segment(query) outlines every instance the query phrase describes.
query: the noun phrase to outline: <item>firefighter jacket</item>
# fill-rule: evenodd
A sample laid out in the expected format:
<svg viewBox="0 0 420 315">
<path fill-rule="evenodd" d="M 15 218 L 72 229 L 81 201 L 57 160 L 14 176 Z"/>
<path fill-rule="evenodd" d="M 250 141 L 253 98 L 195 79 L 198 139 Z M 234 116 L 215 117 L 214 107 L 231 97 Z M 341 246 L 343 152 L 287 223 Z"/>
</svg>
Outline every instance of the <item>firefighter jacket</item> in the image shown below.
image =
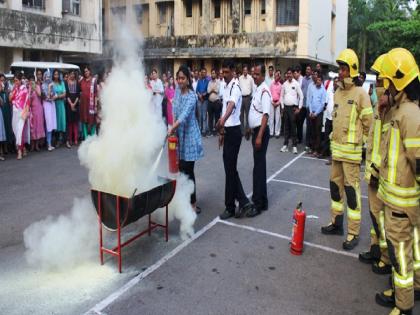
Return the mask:
<svg viewBox="0 0 420 315">
<path fill-rule="evenodd" d="M 369 95 L 364 90 L 362 87 L 356 87 L 351 78 L 347 78 L 342 82 L 338 83 L 339 87 L 334 95 L 333 126 L 333 130 L 331 138 L 331 148 L 333 160 L 346 162 L 360 164 L 362 159 L 362 149 L 364 140 L 368 135 L 372 120 L 373 112 Z"/>
<path fill-rule="evenodd" d="M 420 198 L 420 110 L 418 102 L 409 101 L 405 92 L 400 92 L 395 98 L 396 103 L 391 110 L 391 117 L 389 125 L 384 125 L 383 142 L 384 146 L 381 146 L 381 162 L 379 183 L 378 196 L 381 200 L 391 208 L 403 211 L 410 207 L 418 207 Z"/>
</svg>

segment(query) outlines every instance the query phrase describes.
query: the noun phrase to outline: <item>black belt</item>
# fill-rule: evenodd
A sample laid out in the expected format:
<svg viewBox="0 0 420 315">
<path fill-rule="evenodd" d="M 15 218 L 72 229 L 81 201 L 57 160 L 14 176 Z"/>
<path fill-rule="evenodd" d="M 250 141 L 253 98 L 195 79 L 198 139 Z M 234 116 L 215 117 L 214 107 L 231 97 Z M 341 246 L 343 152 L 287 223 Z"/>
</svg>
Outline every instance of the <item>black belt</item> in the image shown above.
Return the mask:
<svg viewBox="0 0 420 315">
<path fill-rule="evenodd" d="M 245 96 L 241 96 L 244 97 L 250 97 L 252 95 L 243 95 Z"/>
</svg>

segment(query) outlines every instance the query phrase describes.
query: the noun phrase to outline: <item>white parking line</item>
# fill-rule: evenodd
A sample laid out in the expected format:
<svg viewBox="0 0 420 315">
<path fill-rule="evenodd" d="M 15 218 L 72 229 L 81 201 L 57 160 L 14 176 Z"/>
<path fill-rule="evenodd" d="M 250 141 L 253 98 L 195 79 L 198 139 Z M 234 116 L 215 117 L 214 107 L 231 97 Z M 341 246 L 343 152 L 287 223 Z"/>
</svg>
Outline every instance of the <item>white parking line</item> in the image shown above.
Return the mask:
<svg viewBox="0 0 420 315">
<path fill-rule="evenodd" d="M 246 230 L 255 232 L 271 236 L 290 241 L 291 237 L 284 235 L 257 228 L 252 227 L 250 226 L 237 224 L 229 221 L 225 221 L 221 220 L 218 222 L 223 224 L 239 228 Z M 358 258 L 358 255 L 354 253 L 338 250 L 325 246 L 305 241 L 304 244 L 307 246 L 320 249 L 329 252 L 355 258 Z"/>
<path fill-rule="evenodd" d="M 123 286 L 98 303 L 83 315 L 105 315 L 102 311 L 116 300 L 126 292 L 150 274 L 162 266 L 166 262 L 173 257 L 182 250 L 207 231 L 213 227 L 216 223 L 221 221 L 218 216 L 210 222 L 205 226 L 194 234 L 193 237 L 183 242 L 176 247 L 174 249 L 144 271 L 132 279 Z M 289 167 L 302 156 L 306 152 L 302 152 L 277 171 L 267 179 L 267 184 L 271 181 L 282 172 Z M 247 195 L 249 198 L 252 194 L 252 192 Z"/>
<path fill-rule="evenodd" d="M 331 189 L 319 186 L 311 185 L 297 182 L 284 180 L 276 179 L 272 179 L 272 181 L 276 182 L 283 183 L 305 187 L 317 189 L 327 191 L 329 192 L 330 190 Z M 368 197 L 364 195 L 360 196 L 365 199 L 369 198 Z"/>
<path fill-rule="evenodd" d="M 318 158 L 307 156 L 302 156 L 303 159 L 314 160 L 322 161 L 327 162 L 328 160 L 326 159 Z"/>
</svg>

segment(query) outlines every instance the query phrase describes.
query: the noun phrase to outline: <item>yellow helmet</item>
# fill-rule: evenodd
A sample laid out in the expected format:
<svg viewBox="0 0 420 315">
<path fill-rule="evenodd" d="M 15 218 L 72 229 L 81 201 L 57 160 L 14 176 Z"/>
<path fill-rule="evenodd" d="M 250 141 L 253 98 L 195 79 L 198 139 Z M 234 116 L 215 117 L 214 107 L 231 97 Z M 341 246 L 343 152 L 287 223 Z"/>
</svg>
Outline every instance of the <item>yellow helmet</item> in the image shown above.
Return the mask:
<svg viewBox="0 0 420 315">
<path fill-rule="evenodd" d="M 386 55 L 387 54 L 383 54 L 376 58 L 376 59 L 371 67 L 371 70 L 377 74 L 380 74 L 382 68 L 382 64 L 384 59 Z"/>
<path fill-rule="evenodd" d="M 419 68 L 411 52 L 406 49 L 402 48 L 396 48 L 389 51 L 384 58 L 381 69 L 379 77 L 386 79 L 393 83 L 397 91 L 401 91 L 410 83 L 416 78 L 419 78 L 420 73 Z M 386 87 L 389 87 L 389 82 L 386 82 Z"/>
<path fill-rule="evenodd" d="M 351 49 L 346 49 L 342 50 L 341 52 L 336 60 L 337 64 L 347 64 L 350 70 L 350 76 L 353 78 L 358 76 L 359 74 L 359 63 L 358 58 L 355 52 Z"/>
</svg>

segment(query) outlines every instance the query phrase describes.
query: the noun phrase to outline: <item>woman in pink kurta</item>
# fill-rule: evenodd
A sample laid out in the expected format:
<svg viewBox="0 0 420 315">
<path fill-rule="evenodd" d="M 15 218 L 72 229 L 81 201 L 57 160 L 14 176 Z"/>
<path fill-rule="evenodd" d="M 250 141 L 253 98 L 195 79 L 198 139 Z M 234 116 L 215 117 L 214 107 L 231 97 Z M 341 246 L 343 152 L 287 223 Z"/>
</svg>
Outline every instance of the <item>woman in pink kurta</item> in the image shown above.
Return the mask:
<svg viewBox="0 0 420 315">
<path fill-rule="evenodd" d="M 30 123 L 31 145 L 31 150 L 40 151 L 39 143 L 41 139 L 45 137 L 44 118 L 44 111 L 41 98 L 41 82 L 35 82 L 35 77 L 30 77 L 30 88 L 31 86 L 30 95 L 30 106 L 31 110 Z M 41 75 L 42 78 L 42 72 Z"/>
<path fill-rule="evenodd" d="M 172 76 L 169 80 L 169 83 L 165 89 L 165 96 L 167 100 L 167 121 L 168 125 L 172 125 L 173 123 L 173 115 L 172 104 L 175 94 L 175 86 L 173 77 Z"/>
<path fill-rule="evenodd" d="M 23 132 L 24 132 L 25 122 L 29 115 L 29 94 L 26 85 L 22 83 L 22 74 L 20 73 L 15 76 L 14 81 L 14 87 L 12 93 L 11 91 L 10 100 L 13 105 L 12 128 L 15 135 L 17 150 L 18 150 L 17 157 L 18 160 L 22 159 L 22 155 L 24 147 Z"/>
</svg>

